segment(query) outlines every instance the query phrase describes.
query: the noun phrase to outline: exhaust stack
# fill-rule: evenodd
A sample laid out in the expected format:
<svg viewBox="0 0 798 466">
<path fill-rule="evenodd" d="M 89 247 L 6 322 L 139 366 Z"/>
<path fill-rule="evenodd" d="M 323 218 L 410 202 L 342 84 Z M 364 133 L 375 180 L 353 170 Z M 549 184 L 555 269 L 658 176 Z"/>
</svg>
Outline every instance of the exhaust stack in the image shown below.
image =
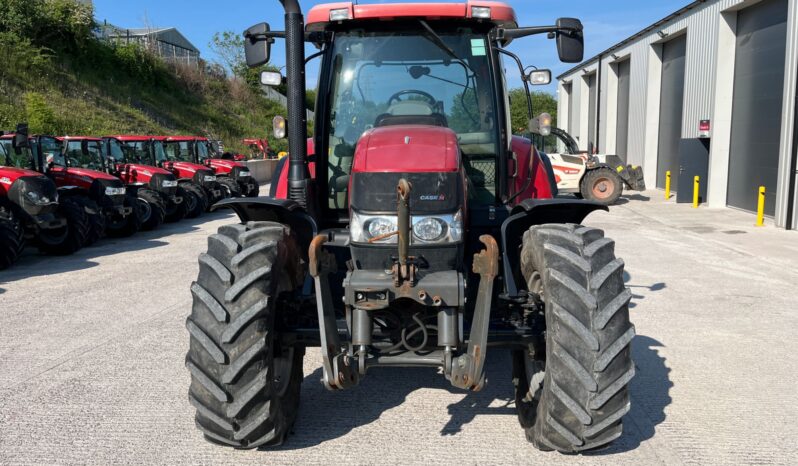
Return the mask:
<svg viewBox="0 0 798 466">
<path fill-rule="evenodd" d="M 312 201 L 311 182 L 307 165 L 307 127 L 305 103 L 306 86 L 305 75 L 304 27 L 304 18 L 298 0 L 280 0 L 285 12 L 286 66 L 288 121 L 287 126 L 289 149 L 288 198 L 308 209 Z"/>
</svg>

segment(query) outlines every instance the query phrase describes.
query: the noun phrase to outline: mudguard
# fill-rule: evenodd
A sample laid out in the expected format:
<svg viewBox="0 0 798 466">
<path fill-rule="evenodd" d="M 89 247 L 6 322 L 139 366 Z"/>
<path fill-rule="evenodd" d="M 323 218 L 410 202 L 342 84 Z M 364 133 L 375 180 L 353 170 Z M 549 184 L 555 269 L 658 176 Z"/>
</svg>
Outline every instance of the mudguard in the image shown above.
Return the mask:
<svg viewBox="0 0 798 466">
<path fill-rule="evenodd" d="M 509 216 L 503 223 L 501 228 L 502 252 L 503 258 L 502 263 L 505 289 L 503 297 L 511 300 L 525 298 L 519 295 L 519 290 L 526 287 L 520 268 L 520 250 L 524 232 L 534 225 L 551 224 L 580 224 L 591 213 L 597 210 L 609 211 L 609 207 L 593 202 L 574 199 L 526 199 L 513 208 Z"/>
<path fill-rule="evenodd" d="M 214 211 L 221 208 L 230 208 L 237 214 L 243 223 L 251 221 L 270 221 L 277 222 L 287 225 L 294 231 L 303 250 L 307 251 L 311 241 L 317 233 L 318 228 L 314 219 L 295 201 L 283 199 L 276 199 L 269 197 L 261 197 L 257 198 L 229 198 L 216 203 L 210 210 Z"/>
</svg>

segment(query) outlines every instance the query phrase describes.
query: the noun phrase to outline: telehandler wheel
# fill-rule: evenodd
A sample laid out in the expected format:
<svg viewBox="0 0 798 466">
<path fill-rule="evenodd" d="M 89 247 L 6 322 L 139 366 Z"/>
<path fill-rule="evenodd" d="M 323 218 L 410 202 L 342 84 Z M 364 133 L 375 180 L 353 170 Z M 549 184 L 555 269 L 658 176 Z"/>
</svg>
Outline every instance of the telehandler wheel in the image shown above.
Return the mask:
<svg viewBox="0 0 798 466">
<path fill-rule="evenodd" d="M 67 198 L 59 202 L 58 214 L 66 220 L 66 226 L 55 231 L 50 231 L 44 230 L 40 231 L 37 237 L 38 248 L 42 253 L 53 255 L 69 255 L 81 249 L 85 244 L 90 228 L 89 218 L 83 206 L 74 199 Z"/>
<path fill-rule="evenodd" d="M 164 201 L 156 191 L 144 188 L 140 188 L 137 193 L 137 208 L 135 211 L 139 218 L 139 222 L 142 230 L 147 231 L 156 229 L 164 222 L 165 216 L 165 208 Z"/>
<path fill-rule="evenodd" d="M 98 205 L 92 200 L 84 196 L 74 196 L 73 199 L 85 209 L 88 220 L 89 228 L 88 230 L 84 247 L 87 247 L 92 245 L 105 236 L 106 230 L 106 219 Z"/>
<path fill-rule="evenodd" d="M 0 270 L 8 268 L 16 261 L 23 251 L 25 244 L 24 231 L 21 224 L 11 213 L 4 210 L 0 210 Z"/>
<path fill-rule="evenodd" d="M 207 197 L 204 191 L 199 187 L 192 183 L 181 183 L 180 185 L 183 189 L 185 193 L 184 202 L 186 204 L 186 208 L 185 218 L 196 218 L 203 214 L 207 208 L 208 202 Z"/>
<path fill-rule="evenodd" d="M 137 211 L 139 207 L 138 199 L 134 196 L 130 195 L 126 195 L 124 203 L 124 206 L 133 208 L 131 214 L 116 222 L 108 225 L 106 231 L 108 236 L 118 238 L 131 236 L 136 233 L 141 229 L 141 220 Z"/>
<path fill-rule="evenodd" d="M 303 284 L 303 266 L 297 243 L 286 226 L 270 222 L 251 222 L 245 225 L 238 224 L 221 227 L 208 241 L 208 253 L 199 257 L 200 270 L 197 282 L 192 284 L 193 305 L 191 314 L 186 323 L 190 336 L 190 348 L 186 358 L 186 366 L 192 375 L 188 401 L 196 408 L 196 424 L 209 440 L 239 448 L 255 448 L 260 446 L 281 444 L 290 431 L 297 415 L 303 366 L 304 347 L 291 345 L 282 340 L 276 318 L 281 311 L 279 302 L 282 293 L 294 291 Z"/>
<path fill-rule="evenodd" d="M 630 344 L 636 332 L 629 320 L 628 305 L 632 295 L 623 282 L 624 262 L 615 258 L 613 241 L 604 237 L 602 230 L 574 225 L 543 225 L 533 227 L 524 234 L 521 256 L 521 268 L 531 294 L 539 298 L 545 312 L 546 334 L 545 352 L 518 351 L 514 354 L 517 382 L 516 395 L 521 423 L 525 428 L 527 439 L 540 449 L 574 452 L 592 449 L 608 444 L 622 434 L 622 418 L 630 409 L 628 386 L 635 373 Z"/>
<path fill-rule="evenodd" d="M 182 198 L 182 202 L 175 204 L 169 203 L 166 208 L 166 216 L 165 221 L 171 223 L 177 222 L 186 217 L 188 206 L 187 199 L 188 195 L 183 186 L 178 186 L 176 192 L 175 196 Z"/>
<path fill-rule="evenodd" d="M 217 180 L 220 184 L 222 188 L 225 198 L 233 197 L 234 198 L 242 196 L 241 188 L 236 181 L 226 176 L 217 178 Z"/>
<path fill-rule="evenodd" d="M 584 176 L 580 184 L 580 190 L 581 194 L 584 199 L 600 203 L 606 205 L 611 205 L 615 203 L 622 194 L 624 186 L 623 182 L 618 174 L 610 168 L 604 167 L 591 170 L 589 170 Z"/>
</svg>

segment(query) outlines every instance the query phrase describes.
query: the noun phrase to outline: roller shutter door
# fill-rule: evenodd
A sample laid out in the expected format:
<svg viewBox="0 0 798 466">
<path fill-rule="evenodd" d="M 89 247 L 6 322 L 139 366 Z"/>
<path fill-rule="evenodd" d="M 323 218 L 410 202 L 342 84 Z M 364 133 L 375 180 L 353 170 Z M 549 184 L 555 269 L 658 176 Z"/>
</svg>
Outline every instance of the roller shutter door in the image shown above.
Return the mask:
<svg viewBox="0 0 798 466">
<path fill-rule="evenodd" d="M 788 0 L 767 0 L 740 11 L 738 15 L 730 160 L 727 205 L 751 211 L 756 211 L 758 186 L 765 186 L 768 194 L 766 201 L 766 214 L 773 215 L 775 211 L 775 198 L 779 157 L 786 47 Z"/>
<path fill-rule="evenodd" d="M 617 119 L 616 138 L 616 153 L 625 164 L 627 161 L 627 152 L 629 119 L 630 87 L 630 60 L 626 60 L 617 64 L 618 86 Z"/>
<path fill-rule="evenodd" d="M 681 135 L 683 113 L 685 64 L 686 46 L 687 37 L 684 35 L 663 44 L 662 62 L 662 81 L 660 107 L 660 120 L 657 167 L 657 188 L 665 188 L 666 171 L 671 171 L 672 188 L 675 192 L 678 188 L 677 184 L 679 165 L 679 147 Z"/>
</svg>

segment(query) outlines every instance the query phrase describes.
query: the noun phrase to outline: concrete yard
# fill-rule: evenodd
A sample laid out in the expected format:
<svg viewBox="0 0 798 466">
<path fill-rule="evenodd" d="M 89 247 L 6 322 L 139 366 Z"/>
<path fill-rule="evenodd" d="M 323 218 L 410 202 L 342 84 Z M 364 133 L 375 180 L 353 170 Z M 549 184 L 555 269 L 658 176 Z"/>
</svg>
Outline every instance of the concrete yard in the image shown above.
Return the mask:
<svg viewBox="0 0 798 466">
<path fill-rule="evenodd" d="M 229 213 L 215 213 L 123 240 L 105 240 L 70 257 L 48 258 L 29 251 L 12 269 L 0 273 L 0 463 L 5 464 L 378 464 L 709 464 L 795 464 L 798 459 L 798 338 L 794 337 L 798 324 L 798 232 L 753 227 L 755 216 L 731 210 L 694 209 L 662 200 L 662 192 L 651 191 L 626 198 L 608 214 L 596 213 L 585 222 L 605 229 L 617 242 L 617 254 L 626 261 L 627 283 L 634 295 L 631 313 L 638 335 L 632 344 L 637 373 L 632 385 L 632 410 L 625 419 L 625 434 L 607 450 L 576 456 L 537 452 L 526 440 L 515 416 L 508 354 L 497 349 L 489 353 L 489 384 L 483 392 L 467 394 L 454 389 L 431 369 L 374 370 L 355 390 L 333 393 L 322 388 L 319 353 L 311 348 L 306 359 L 301 408 L 293 437 L 275 451 L 238 451 L 206 443 L 194 426 L 193 409 L 187 401 L 188 373 L 183 364 L 189 338 L 183 324 L 191 306 L 189 287 L 198 272 L 197 255 L 205 249 L 207 236 L 235 217 Z"/>
</svg>

